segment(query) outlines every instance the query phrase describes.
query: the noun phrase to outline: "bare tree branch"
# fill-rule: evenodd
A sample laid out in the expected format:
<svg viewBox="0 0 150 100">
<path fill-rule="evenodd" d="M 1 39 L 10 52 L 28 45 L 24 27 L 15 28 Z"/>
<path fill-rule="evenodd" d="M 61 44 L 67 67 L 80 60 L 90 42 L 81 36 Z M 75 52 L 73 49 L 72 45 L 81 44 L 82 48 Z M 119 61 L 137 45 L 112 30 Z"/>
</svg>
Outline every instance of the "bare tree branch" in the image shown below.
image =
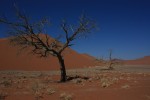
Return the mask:
<svg viewBox="0 0 150 100">
<path fill-rule="evenodd" d="M 63 50 L 64 52 L 64 49 L 68 47 L 74 45 L 70 43 L 78 37 L 78 35 L 80 35 L 84 34 L 85 35 L 84 33 L 90 33 L 96 26 L 94 22 L 95 21 L 93 21 L 89 19 L 84 15 L 82 15 L 79 19 L 79 25 L 75 26 L 77 27 L 75 30 L 71 24 L 69 28 L 67 24 L 64 20 L 61 26 L 65 34 L 66 41 L 62 48 L 59 50 L 59 52 L 60 54 Z M 71 34 L 69 37 L 69 34 L 70 30 L 72 30 L 70 31 L 74 33 L 70 33 Z"/>
</svg>

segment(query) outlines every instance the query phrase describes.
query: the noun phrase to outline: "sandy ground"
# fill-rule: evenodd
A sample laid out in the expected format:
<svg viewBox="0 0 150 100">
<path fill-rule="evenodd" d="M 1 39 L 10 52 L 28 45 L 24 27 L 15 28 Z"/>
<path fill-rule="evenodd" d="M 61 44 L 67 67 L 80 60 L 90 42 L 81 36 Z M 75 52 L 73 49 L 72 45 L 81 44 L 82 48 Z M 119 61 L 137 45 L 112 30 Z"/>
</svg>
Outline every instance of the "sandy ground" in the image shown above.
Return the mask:
<svg viewBox="0 0 150 100">
<path fill-rule="evenodd" d="M 77 69 L 67 70 L 67 73 L 71 80 L 65 83 L 59 83 L 59 71 L 5 71 L 0 71 L 0 100 L 54 100 L 106 100 L 150 100 L 150 66 L 140 66 L 133 65 L 131 66 L 119 66 L 115 67 L 115 70 L 111 71 L 103 67 L 96 67 L 81 69 Z"/>
</svg>

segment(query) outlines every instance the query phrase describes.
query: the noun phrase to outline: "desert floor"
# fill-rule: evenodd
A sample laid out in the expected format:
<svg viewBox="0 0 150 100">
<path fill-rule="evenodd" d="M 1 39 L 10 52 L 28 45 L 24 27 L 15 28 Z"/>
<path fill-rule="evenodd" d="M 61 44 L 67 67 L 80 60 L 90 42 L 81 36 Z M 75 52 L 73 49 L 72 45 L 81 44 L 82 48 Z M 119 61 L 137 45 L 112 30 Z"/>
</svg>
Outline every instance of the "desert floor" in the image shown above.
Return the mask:
<svg viewBox="0 0 150 100">
<path fill-rule="evenodd" d="M 118 66 L 113 70 L 108 70 L 104 67 L 100 67 L 98 66 L 89 68 L 77 69 L 67 70 L 68 80 L 70 80 L 65 83 L 60 83 L 59 81 L 60 75 L 59 71 L 5 71 L 0 71 L 0 100 L 150 100 L 150 66 L 144 66 L 139 65 L 125 66 L 121 65 L 123 66 Z"/>
</svg>

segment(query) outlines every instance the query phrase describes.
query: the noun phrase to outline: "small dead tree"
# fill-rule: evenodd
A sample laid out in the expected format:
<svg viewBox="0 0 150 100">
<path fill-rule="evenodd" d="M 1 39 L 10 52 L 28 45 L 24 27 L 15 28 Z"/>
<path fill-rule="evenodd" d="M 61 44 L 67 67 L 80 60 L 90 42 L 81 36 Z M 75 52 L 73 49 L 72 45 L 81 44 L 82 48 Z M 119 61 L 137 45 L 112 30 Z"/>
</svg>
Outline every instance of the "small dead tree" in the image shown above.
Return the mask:
<svg viewBox="0 0 150 100">
<path fill-rule="evenodd" d="M 97 58 L 96 61 L 105 66 L 106 68 L 107 66 L 107 70 L 113 70 L 114 68 L 114 66 L 123 64 L 121 62 L 121 60 L 113 58 L 112 57 L 112 52 L 113 54 L 112 49 L 109 50 L 109 55 L 108 60 L 104 59 L 103 60 L 103 56 L 102 58 Z"/>
<path fill-rule="evenodd" d="M 121 64 L 121 60 L 113 58 L 112 57 L 112 49 L 110 49 L 109 52 L 109 60 L 107 61 L 108 65 L 107 66 L 109 70 L 113 70 L 114 68 L 114 66 L 119 65 Z"/>
<path fill-rule="evenodd" d="M 79 22 L 76 26 L 70 25 L 65 21 L 64 20 L 61 24 L 61 27 L 64 32 L 65 39 L 64 43 L 60 43 L 57 39 L 53 39 L 48 36 L 47 34 L 43 34 L 44 32 L 44 26 L 48 24 L 50 22 L 46 19 L 43 19 L 38 22 L 32 23 L 26 15 L 17 10 L 16 16 L 17 20 L 18 21 L 12 22 L 6 19 L 8 18 L 2 17 L 0 19 L 0 23 L 7 24 L 11 30 L 9 33 L 11 37 L 10 38 L 10 42 L 16 45 L 21 47 L 21 49 L 30 48 L 31 48 L 32 53 L 35 54 L 39 55 L 42 57 L 47 57 L 49 54 L 53 56 L 57 57 L 60 65 L 61 77 L 60 81 L 63 82 L 67 81 L 66 80 L 66 72 L 64 60 L 62 54 L 63 51 L 68 47 L 72 46 L 72 41 L 73 41 L 79 37 L 80 37 L 83 35 L 85 36 L 86 34 L 91 32 L 95 27 L 95 22 L 89 19 L 84 15 L 83 15 L 79 18 Z"/>
<path fill-rule="evenodd" d="M 115 65 L 115 59 L 112 59 L 112 50 L 110 48 L 109 52 L 109 56 L 108 65 L 108 69 L 112 70 L 113 68 L 114 63 Z"/>
</svg>

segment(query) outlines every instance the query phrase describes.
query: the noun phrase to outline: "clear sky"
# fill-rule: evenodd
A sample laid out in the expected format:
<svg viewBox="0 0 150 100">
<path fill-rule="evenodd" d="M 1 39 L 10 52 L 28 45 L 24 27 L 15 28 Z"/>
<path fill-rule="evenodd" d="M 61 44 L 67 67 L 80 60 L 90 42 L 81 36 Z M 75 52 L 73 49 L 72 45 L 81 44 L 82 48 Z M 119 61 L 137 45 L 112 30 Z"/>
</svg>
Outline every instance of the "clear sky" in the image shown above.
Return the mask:
<svg viewBox="0 0 150 100">
<path fill-rule="evenodd" d="M 113 57 L 124 59 L 133 59 L 141 57 L 148 55 L 150 55 L 150 0 L 0 0 L 0 13 L 1 15 L 5 15 L 11 19 L 13 19 L 14 11 L 13 5 L 15 1 L 16 2 L 20 9 L 29 15 L 33 20 L 37 19 L 37 20 L 41 18 L 42 17 L 49 17 L 51 22 L 52 22 L 52 27 L 50 27 L 47 31 L 47 33 L 52 34 L 50 35 L 54 36 L 58 33 L 62 32 L 58 26 L 62 19 L 64 18 L 75 24 L 77 20 L 80 15 L 83 11 L 97 22 L 99 29 L 99 30 L 90 35 L 89 38 L 76 40 L 76 44 L 72 48 L 80 53 L 87 53 L 92 55 L 96 57 L 104 57 L 104 58 L 108 57 L 109 48 L 113 50 Z M 5 34 L 6 30 L 5 26 L 0 25 L 0 37 L 5 37 Z"/>
</svg>

